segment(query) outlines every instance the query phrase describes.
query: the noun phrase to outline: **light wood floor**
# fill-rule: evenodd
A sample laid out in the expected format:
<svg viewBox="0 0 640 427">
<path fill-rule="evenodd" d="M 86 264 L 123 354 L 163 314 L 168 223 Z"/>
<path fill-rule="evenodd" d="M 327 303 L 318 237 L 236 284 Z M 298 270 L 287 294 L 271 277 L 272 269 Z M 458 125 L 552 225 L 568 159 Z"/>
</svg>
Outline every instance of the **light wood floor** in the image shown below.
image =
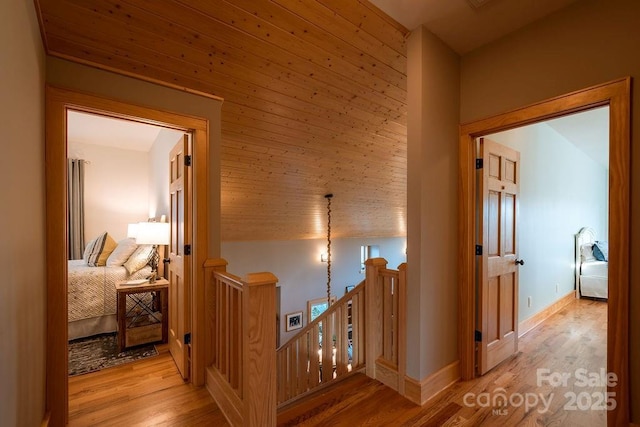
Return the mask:
<svg viewBox="0 0 640 427">
<path fill-rule="evenodd" d="M 183 382 L 171 357 L 167 351 L 163 351 L 157 356 L 94 373 L 69 378 L 69 426 L 229 426 L 225 418 L 216 405 L 205 388 L 197 388 Z"/>
<path fill-rule="evenodd" d="M 594 395 L 606 391 L 604 386 L 592 385 L 580 387 L 575 378 L 576 369 L 583 368 L 588 372 L 597 372 L 606 366 L 606 303 L 582 299 L 576 301 L 524 336 L 520 341 L 520 351 L 517 356 L 499 366 L 483 377 L 470 382 L 460 382 L 422 407 L 411 403 L 386 387 L 361 375 L 356 375 L 336 386 L 278 414 L 278 425 L 333 426 L 535 426 L 576 426 L 585 427 L 606 426 L 606 412 L 601 410 L 565 410 L 568 400 L 564 393 L 584 394 L 576 406 L 586 404 L 587 394 L 594 404 Z M 228 425 L 204 388 L 194 388 L 182 382 L 168 354 L 132 364 L 70 379 L 70 426 L 135 425 L 200 425 L 223 426 Z M 537 386 L 537 368 L 547 368 L 549 372 L 571 374 L 566 387 L 553 387 L 547 383 Z M 480 407 L 482 396 L 496 397 L 502 392 L 517 405 L 508 404 L 503 414 L 492 413 L 492 407 Z M 539 399 L 537 406 L 525 411 L 524 405 L 518 406 L 518 395 L 532 399 L 534 395 L 550 403 L 547 412 Z"/>
</svg>

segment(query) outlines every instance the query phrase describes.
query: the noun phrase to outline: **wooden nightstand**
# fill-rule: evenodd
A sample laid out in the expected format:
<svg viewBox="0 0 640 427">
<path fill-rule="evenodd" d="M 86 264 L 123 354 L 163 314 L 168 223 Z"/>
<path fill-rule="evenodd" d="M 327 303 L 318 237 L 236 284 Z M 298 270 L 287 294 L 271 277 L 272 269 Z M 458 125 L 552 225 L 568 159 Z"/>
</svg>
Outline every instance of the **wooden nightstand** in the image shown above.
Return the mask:
<svg viewBox="0 0 640 427">
<path fill-rule="evenodd" d="M 167 342 L 168 334 L 168 288 L 169 282 L 165 279 L 159 279 L 153 284 L 147 283 L 137 284 L 127 284 L 127 282 L 120 282 L 116 283 L 117 303 L 118 339 L 119 351 L 132 346 L 155 342 Z M 127 301 L 129 301 L 129 307 L 127 310 Z"/>
</svg>

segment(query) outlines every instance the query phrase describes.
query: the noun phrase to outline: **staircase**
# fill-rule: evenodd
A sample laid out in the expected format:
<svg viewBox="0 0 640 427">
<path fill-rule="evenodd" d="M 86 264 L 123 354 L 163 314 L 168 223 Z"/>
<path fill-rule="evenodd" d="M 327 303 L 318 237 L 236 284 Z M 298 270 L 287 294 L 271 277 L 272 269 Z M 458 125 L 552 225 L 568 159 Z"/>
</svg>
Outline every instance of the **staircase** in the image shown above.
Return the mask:
<svg viewBox="0 0 640 427">
<path fill-rule="evenodd" d="M 276 411 L 284 409 L 318 391 L 358 374 L 377 380 L 400 394 L 404 394 L 406 336 L 405 332 L 406 282 L 406 264 L 402 264 L 397 270 L 386 269 L 387 261 L 382 258 L 367 259 L 365 280 L 335 303 L 280 348 L 275 350 L 275 323 L 272 316 L 275 311 L 275 285 L 277 278 L 269 273 L 250 275 L 244 280 L 227 272 L 225 260 L 210 260 L 205 265 L 205 293 L 207 312 L 207 387 L 231 425 L 260 426 L 276 426 Z"/>
</svg>

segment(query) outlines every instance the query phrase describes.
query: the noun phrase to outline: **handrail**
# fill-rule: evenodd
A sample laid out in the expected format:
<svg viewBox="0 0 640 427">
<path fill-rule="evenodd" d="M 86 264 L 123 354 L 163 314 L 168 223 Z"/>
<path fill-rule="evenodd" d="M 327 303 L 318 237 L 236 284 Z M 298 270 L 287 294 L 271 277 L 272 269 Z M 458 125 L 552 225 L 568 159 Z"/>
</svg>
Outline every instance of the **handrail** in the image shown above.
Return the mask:
<svg viewBox="0 0 640 427">
<path fill-rule="evenodd" d="M 338 380 L 352 372 L 363 369 L 365 360 L 364 331 L 365 325 L 364 319 L 365 286 L 363 281 L 312 321 L 290 340 L 279 348 L 276 353 L 277 375 L 277 402 L 280 407 L 314 390 L 318 387 Z M 326 345 L 326 336 L 331 336 L 330 345 Z"/>
</svg>

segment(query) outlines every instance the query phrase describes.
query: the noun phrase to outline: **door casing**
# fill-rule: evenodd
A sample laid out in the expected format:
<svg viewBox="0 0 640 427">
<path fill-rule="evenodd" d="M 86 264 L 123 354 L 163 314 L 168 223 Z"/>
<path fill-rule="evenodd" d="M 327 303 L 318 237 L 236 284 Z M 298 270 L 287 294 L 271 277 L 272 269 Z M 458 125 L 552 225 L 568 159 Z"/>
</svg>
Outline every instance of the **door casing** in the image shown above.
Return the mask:
<svg viewBox="0 0 640 427">
<path fill-rule="evenodd" d="M 193 151 L 194 185 L 191 201 L 193 205 L 192 215 L 193 235 L 190 267 L 192 271 L 191 290 L 191 347 L 191 382 L 201 386 L 204 382 L 204 272 L 202 266 L 208 255 L 208 183 L 209 123 L 207 119 L 158 110 L 81 92 L 48 85 L 46 89 L 45 140 L 46 211 L 47 305 L 46 407 L 50 415 L 51 425 L 65 425 L 68 419 L 67 300 L 67 269 L 66 202 L 67 110 L 73 110 L 94 113 L 161 126 L 192 133 L 194 140 Z"/>
<path fill-rule="evenodd" d="M 460 375 L 464 381 L 475 377 L 474 332 L 476 315 L 475 298 L 475 272 L 477 260 L 475 254 L 476 205 L 475 138 L 519 127 L 602 106 L 609 106 L 610 134 L 609 209 L 609 289 L 607 335 L 607 372 L 615 372 L 618 377 L 617 385 L 607 390 L 616 394 L 617 407 L 607 413 L 608 425 L 628 425 L 629 421 L 629 337 L 629 260 L 630 192 L 631 78 L 627 77 L 564 95 L 492 117 L 460 125 L 459 156 L 459 253 L 460 261 L 458 315 L 458 340 L 460 363 Z"/>
</svg>

